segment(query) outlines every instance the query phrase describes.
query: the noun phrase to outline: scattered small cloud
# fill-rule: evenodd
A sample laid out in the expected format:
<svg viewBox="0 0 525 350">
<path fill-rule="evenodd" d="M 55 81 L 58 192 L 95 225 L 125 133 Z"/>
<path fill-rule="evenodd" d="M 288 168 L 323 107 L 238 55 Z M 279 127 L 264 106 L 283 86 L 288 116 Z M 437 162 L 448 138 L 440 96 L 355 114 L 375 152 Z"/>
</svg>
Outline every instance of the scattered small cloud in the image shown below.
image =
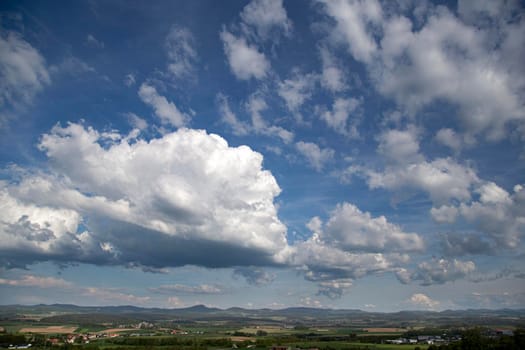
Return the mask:
<svg viewBox="0 0 525 350">
<path fill-rule="evenodd" d="M 81 294 L 87 297 L 95 297 L 99 303 L 108 303 L 120 305 L 135 304 L 147 304 L 152 299 L 148 296 L 138 296 L 133 294 L 125 293 L 121 291 L 117 288 L 108 288 L 90 287 L 86 287 Z"/>
<path fill-rule="evenodd" d="M 25 275 L 18 279 L 6 279 L 0 278 L 0 285 L 4 285 L 20 287 L 45 288 L 69 288 L 74 285 L 70 282 L 64 280 L 64 279 L 52 277 L 44 277 L 32 275 Z"/>
<path fill-rule="evenodd" d="M 278 95 L 284 100 L 289 111 L 297 113 L 303 104 L 311 97 L 317 77 L 313 74 L 300 74 L 298 71 L 293 77 L 284 80 L 278 83 Z"/>
<path fill-rule="evenodd" d="M 248 284 L 253 285 L 260 286 L 269 284 L 275 279 L 275 275 L 267 272 L 259 268 L 249 267 L 238 267 L 234 269 L 233 275 L 235 279 L 236 278 L 241 277 L 245 279 Z"/>
<path fill-rule="evenodd" d="M 325 47 L 320 47 L 320 54 L 322 63 L 321 84 L 323 87 L 334 93 L 344 91 L 347 87 L 347 81 L 345 73 L 342 69 L 342 65 L 338 62 L 334 55 Z"/>
<path fill-rule="evenodd" d="M 297 150 L 308 162 L 310 166 L 319 172 L 323 170 L 324 166 L 329 162 L 333 160 L 334 158 L 335 151 L 331 149 L 327 148 L 322 149 L 315 143 L 299 141 L 295 145 Z"/>
<path fill-rule="evenodd" d="M 195 46 L 195 39 L 191 31 L 187 28 L 174 25 L 171 28 L 165 40 L 165 48 L 168 58 L 168 64 L 167 68 L 169 73 L 175 78 L 179 79 L 192 77 L 195 73 L 195 64 L 198 59 L 198 55 Z"/>
<path fill-rule="evenodd" d="M 261 52 L 253 45 L 248 44 L 244 37 L 237 37 L 228 31 L 223 29 L 220 35 L 222 41 L 224 45 L 224 51 L 227 57 L 230 68 L 235 77 L 240 80 L 249 80 L 252 78 L 259 80 L 266 77 L 270 68 L 270 64 L 263 53 Z"/>
<path fill-rule="evenodd" d="M 262 112 L 268 109 L 268 105 L 263 97 L 256 94 L 252 94 L 246 104 L 246 108 L 251 116 L 251 126 L 254 133 L 264 135 L 276 137 L 280 138 L 284 143 L 288 144 L 292 142 L 294 138 L 294 133 L 282 127 L 274 125 L 269 125 L 263 117 Z"/>
<path fill-rule="evenodd" d="M 130 73 L 125 76 L 123 81 L 126 86 L 129 87 L 130 87 L 136 84 L 136 79 L 134 74 Z"/>
<path fill-rule="evenodd" d="M 322 308 L 323 306 L 323 304 L 318 300 L 311 297 L 304 297 L 300 299 L 299 304 L 301 306 L 305 307 L 318 308 Z"/>
<path fill-rule="evenodd" d="M 350 279 L 336 279 L 338 280 L 325 281 L 318 283 L 319 288 L 317 294 L 318 295 L 322 295 L 327 297 L 331 299 L 337 299 L 341 298 L 343 294 L 347 293 L 353 285 L 353 281 Z"/>
<path fill-rule="evenodd" d="M 3 29 L 0 33 L 0 108 L 4 110 L 0 115 L 0 129 L 12 117 L 11 113 L 24 107 L 32 102 L 35 95 L 42 91 L 45 87 L 51 84 L 51 77 L 50 70 L 45 59 L 37 49 L 24 39 L 22 35 L 16 32 L 4 32 Z"/>
<path fill-rule="evenodd" d="M 455 259 L 451 260 L 445 259 L 435 259 L 429 262 L 423 262 L 418 265 L 417 270 L 412 276 L 412 280 L 420 280 L 422 285 L 442 284 L 464 278 L 476 271 L 476 264 L 472 261 L 463 261 Z"/>
<path fill-rule="evenodd" d="M 251 130 L 251 126 L 247 123 L 239 120 L 233 111 L 231 110 L 227 96 L 220 93 L 216 95 L 216 99 L 219 109 L 220 114 L 221 112 L 222 121 L 226 124 L 230 126 L 234 135 L 243 136 L 247 135 Z"/>
<path fill-rule="evenodd" d="M 181 112 L 173 102 L 166 100 L 168 99 L 157 92 L 156 88 L 146 83 L 143 83 L 140 88 L 138 94 L 142 101 L 152 107 L 156 116 L 161 120 L 162 124 L 174 126 L 179 128 L 185 126 L 189 123 L 191 117 L 188 114 Z"/>
<path fill-rule="evenodd" d="M 415 293 L 409 298 L 408 302 L 414 306 L 418 308 L 422 308 L 432 310 L 436 309 L 440 304 L 440 302 L 432 299 L 426 295 L 422 293 Z"/>
<path fill-rule="evenodd" d="M 77 57 L 71 55 L 64 58 L 58 65 L 54 65 L 50 67 L 50 72 L 56 75 L 64 74 L 74 76 L 80 76 L 86 74 L 91 74 L 96 73 L 96 69 L 81 59 Z"/>
<path fill-rule="evenodd" d="M 355 139 L 359 137 L 359 132 L 357 128 L 361 119 L 361 113 L 358 109 L 362 103 L 362 99 L 352 98 L 336 98 L 333 103 L 332 110 L 325 110 L 319 109 L 320 117 L 328 126 L 336 132 L 346 136 L 351 139 Z"/>
<path fill-rule="evenodd" d="M 149 288 L 149 290 L 155 293 L 166 294 L 219 294 L 223 293 L 223 288 L 216 285 L 202 284 L 193 286 L 181 284 L 174 284 L 170 285 L 162 285 L 158 287 Z"/>
<path fill-rule="evenodd" d="M 286 36 L 291 35 L 292 29 L 292 23 L 288 16 L 282 0 L 253 0 L 244 7 L 240 15 L 241 18 L 244 24 L 251 26 L 254 28 L 259 38 L 265 40 L 270 38 L 277 40 L 279 34 L 282 33 Z"/>
<path fill-rule="evenodd" d="M 172 296 L 167 299 L 167 303 L 169 307 L 173 307 L 178 308 L 186 306 L 184 302 L 179 298 L 174 296 Z"/>
<path fill-rule="evenodd" d="M 142 118 L 135 114 L 135 113 L 130 112 L 125 114 L 126 115 L 128 119 L 130 124 L 135 128 L 139 130 L 144 130 L 148 128 L 148 124 L 145 119 Z"/>
<path fill-rule="evenodd" d="M 86 38 L 86 45 L 89 47 L 97 49 L 104 49 L 105 45 L 104 42 L 101 41 L 95 38 L 95 36 L 91 34 L 88 34 Z"/>
</svg>

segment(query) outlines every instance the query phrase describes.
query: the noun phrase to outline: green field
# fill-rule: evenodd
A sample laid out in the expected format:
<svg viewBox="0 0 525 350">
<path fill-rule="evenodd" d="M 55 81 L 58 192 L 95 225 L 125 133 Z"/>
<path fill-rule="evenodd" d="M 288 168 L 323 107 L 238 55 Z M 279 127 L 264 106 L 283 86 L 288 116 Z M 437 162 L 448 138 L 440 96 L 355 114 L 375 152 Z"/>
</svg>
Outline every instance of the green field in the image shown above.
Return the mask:
<svg viewBox="0 0 525 350">
<path fill-rule="evenodd" d="M 428 345 L 418 344 L 402 345 L 384 344 L 387 340 L 401 338 L 413 338 L 419 335 L 442 336 L 452 342 L 460 335 L 465 337 L 474 334 L 474 341 L 492 342 L 494 349 L 525 349 L 525 331 L 519 322 L 523 318 L 494 318 L 492 326 L 484 319 L 475 318 L 484 325 L 478 327 L 473 321 L 468 325 L 467 319 L 453 325 L 444 323 L 432 324 L 431 320 L 400 321 L 399 326 L 387 316 L 377 316 L 373 319 L 345 317 L 339 316 L 332 318 L 315 318 L 309 314 L 283 318 L 283 322 L 276 322 L 275 317 L 237 316 L 203 316 L 202 320 L 195 316 L 187 317 L 154 313 L 116 314 L 107 313 L 85 314 L 63 314 L 38 320 L 19 315 L 4 318 L 0 325 L 5 331 L 0 334 L 2 346 L 32 344 L 31 349 L 60 350 L 225 350 L 229 349 L 268 350 L 274 345 L 282 345 L 292 349 L 345 350 L 382 350 L 400 350 L 429 349 Z M 511 337 L 494 337 L 495 330 L 515 330 L 519 336 Z M 503 347 L 514 343 L 513 347 Z"/>
</svg>

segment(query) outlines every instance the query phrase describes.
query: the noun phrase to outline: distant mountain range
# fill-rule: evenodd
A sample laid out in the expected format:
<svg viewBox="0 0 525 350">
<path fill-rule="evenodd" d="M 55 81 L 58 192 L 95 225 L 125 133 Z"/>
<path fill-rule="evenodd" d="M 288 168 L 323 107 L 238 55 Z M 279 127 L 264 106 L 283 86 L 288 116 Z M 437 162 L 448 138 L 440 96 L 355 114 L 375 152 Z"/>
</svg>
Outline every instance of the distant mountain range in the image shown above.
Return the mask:
<svg viewBox="0 0 525 350">
<path fill-rule="evenodd" d="M 276 310 L 272 309 L 247 309 L 236 307 L 227 309 L 211 308 L 204 305 L 196 305 L 191 307 L 174 309 L 150 308 L 144 308 L 133 306 L 81 306 L 64 304 L 42 305 L 0 305 L 0 319 L 6 320 L 23 319 L 36 319 L 42 322 L 73 323 L 85 323 L 89 321 L 98 320 L 117 323 L 121 322 L 146 321 L 154 322 L 163 321 L 172 321 L 185 322 L 222 320 L 237 323 L 247 323 L 302 324 L 306 325 L 325 324 L 350 324 L 363 327 L 382 326 L 402 327 L 416 324 L 449 325 L 493 325 L 497 324 L 514 325 L 525 325 L 525 309 L 501 309 L 497 310 L 483 309 L 432 311 L 403 311 L 387 313 L 377 312 L 370 312 L 354 309 L 325 309 L 301 307 L 293 307 Z"/>
</svg>

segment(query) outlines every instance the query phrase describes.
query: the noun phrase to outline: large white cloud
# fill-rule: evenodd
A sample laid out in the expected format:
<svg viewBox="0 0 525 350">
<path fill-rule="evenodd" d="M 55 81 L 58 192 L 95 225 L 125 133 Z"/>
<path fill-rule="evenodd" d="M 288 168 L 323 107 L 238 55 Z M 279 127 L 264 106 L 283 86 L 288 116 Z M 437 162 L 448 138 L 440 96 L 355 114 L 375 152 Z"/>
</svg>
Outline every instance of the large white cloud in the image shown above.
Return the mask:
<svg viewBox="0 0 525 350">
<path fill-rule="evenodd" d="M 102 133 L 78 124 L 70 124 L 66 127 L 56 126 L 42 137 L 39 147 L 47 155 L 51 167 L 49 175 L 26 174 L 19 183 L 4 186 L 4 216 L 2 234 L 6 239 L 0 245 L 2 251 L 18 249 L 20 254 L 34 260 L 42 259 L 35 253 L 59 257 L 66 254 L 71 261 L 107 262 L 158 267 L 192 264 L 211 266 L 276 264 L 276 255 L 287 247 L 285 226 L 279 221 L 273 200 L 280 193 L 280 189 L 271 173 L 262 169 L 262 156 L 245 146 L 232 148 L 221 137 L 201 131 L 183 129 L 153 140 L 131 139 L 117 133 Z M 77 260 L 74 254 L 64 253 L 66 244 L 82 252 Z M 26 225 L 33 230 L 26 232 Z M 59 240 L 65 244 L 54 244 Z M 87 227 L 89 232 L 81 232 Z"/>
<path fill-rule="evenodd" d="M 367 180 L 368 186 L 373 189 L 378 188 L 383 188 L 393 191 L 421 191 L 427 194 L 434 203 L 440 205 L 447 204 L 451 201 L 467 201 L 471 199 L 471 192 L 480 181 L 473 169 L 468 166 L 463 165 L 451 158 L 439 158 L 429 161 L 420 153 L 419 140 L 419 130 L 410 124 L 405 130 L 391 129 L 382 132 L 377 138 L 379 142 L 377 152 L 385 157 L 387 165 L 382 171 L 377 171 L 359 168 L 350 170 L 355 173 L 361 173 Z M 435 220 L 445 221 L 454 215 L 444 207 L 433 210 Z"/>
<path fill-rule="evenodd" d="M 286 258 L 290 265 L 298 267 L 305 275 L 305 279 L 318 283 L 319 287 L 319 293 L 332 298 L 339 297 L 351 287 L 353 279 L 360 278 L 371 274 L 388 272 L 395 273 L 408 264 L 410 259 L 406 252 L 421 252 L 424 248 L 423 238 L 414 233 L 406 233 L 398 226 L 388 222 L 384 216 L 373 218 L 370 213 L 360 211 L 355 205 L 348 203 L 341 203 L 331 213 L 327 222 L 323 223 L 319 217 L 315 217 L 306 225 L 313 233 L 312 237 L 305 241 L 294 244 L 286 253 Z"/>
<path fill-rule="evenodd" d="M 292 250 L 289 254 L 291 263 L 304 268 L 306 279 L 313 281 L 328 281 L 337 280 L 341 278 L 349 278 L 351 279 L 360 278 L 373 273 L 381 273 L 389 271 L 395 271 L 400 264 L 406 264 L 409 259 L 407 255 L 401 254 L 377 253 L 363 253 L 348 251 L 336 246 L 331 246 L 320 240 L 318 236 L 315 236 L 311 239 L 294 245 Z"/>
<path fill-rule="evenodd" d="M 463 202 L 458 205 L 446 205 L 430 210 L 433 217 L 438 223 L 454 223 L 458 218 L 462 218 L 476 229 L 476 233 L 465 235 L 451 234 L 444 236 L 443 244 L 446 251 L 452 255 L 476 254 L 485 253 L 493 253 L 500 249 L 514 249 L 518 247 L 525 234 L 525 189 L 520 185 L 516 185 L 512 194 L 492 182 L 485 182 L 474 191 L 480 197 L 476 200 Z"/>
<path fill-rule="evenodd" d="M 319 293 L 331 297 L 341 296 L 344 292 L 348 291 L 354 279 L 362 278 L 369 275 L 390 272 L 394 273 L 404 266 L 409 263 L 410 258 L 405 254 L 384 252 L 380 253 L 352 251 L 323 241 L 319 234 L 314 234 L 311 238 L 306 241 L 294 244 L 287 253 L 287 257 L 289 265 L 296 266 L 304 275 L 305 279 L 317 283 L 319 287 Z"/>
<path fill-rule="evenodd" d="M 468 204 L 464 203 L 459 206 L 459 211 L 462 217 L 473 224 L 478 230 L 485 234 L 496 242 L 498 246 L 505 248 L 516 248 L 525 234 L 525 189 L 520 185 L 515 186 L 514 193 L 510 194 L 495 184 L 493 183 L 488 183 L 480 188 L 480 200 Z"/>
<path fill-rule="evenodd" d="M 414 233 L 406 233 L 398 226 L 388 222 L 384 216 L 380 216 L 375 218 L 368 212 L 363 212 L 354 205 L 346 202 L 336 206 L 327 222 L 321 226 L 321 222 L 316 219 L 317 223 L 314 230 L 325 243 L 348 251 L 389 252 L 395 251 L 399 252 L 422 251 L 424 247 L 423 239 L 418 235 Z"/>
<path fill-rule="evenodd" d="M 398 191 L 404 189 L 409 189 L 426 192 L 430 197 L 434 203 L 443 204 L 453 199 L 461 201 L 465 201 L 471 199 L 471 191 L 474 184 L 478 183 L 479 180 L 474 170 L 466 166 L 459 164 L 454 160 L 450 158 L 438 158 L 432 161 L 424 161 L 408 164 L 401 166 L 387 167 L 383 172 L 366 171 L 367 182 L 370 188 L 385 188 L 391 190 Z"/>
</svg>

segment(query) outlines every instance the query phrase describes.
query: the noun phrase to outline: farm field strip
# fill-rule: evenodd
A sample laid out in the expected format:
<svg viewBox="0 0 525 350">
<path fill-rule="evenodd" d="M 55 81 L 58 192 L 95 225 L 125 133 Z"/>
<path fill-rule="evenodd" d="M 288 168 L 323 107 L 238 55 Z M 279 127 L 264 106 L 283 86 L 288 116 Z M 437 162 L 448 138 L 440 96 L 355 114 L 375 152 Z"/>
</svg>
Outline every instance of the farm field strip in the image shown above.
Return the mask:
<svg viewBox="0 0 525 350">
<path fill-rule="evenodd" d="M 260 327 L 246 327 L 239 330 L 239 332 L 249 333 L 253 333 L 254 334 L 258 331 L 263 331 L 269 333 L 291 333 L 290 329 L 286 329 L 281 327 L 262 326 Z"/>
<path fill-rule="evenodd" d="M 38 327 L 35 326 L 31 327 L 25 327 L 20 329 L 19 332 L 22 333 L 31 333 L 52 334 L 63 334 L 74 333 L 74 331 L 79 327 L 75 326 L 48 326 Z"/>
<path fill-rule="evenodd" d="M 407 329 L 403 328 L 382 327 L 372 327 L 370 328 L 364 328 L 364 330 L 370 333 L 403 333 L 407 331 Z"/>
<path fill-rule="evenodd" d="M 100 334 L 115 333 L 124 332 L 137 331 L 141 331 L 141 329 L 135 328 L 108 328 L 110 329 L 106 329 L 96 332 L 96 333 Z"/>
</svg>

